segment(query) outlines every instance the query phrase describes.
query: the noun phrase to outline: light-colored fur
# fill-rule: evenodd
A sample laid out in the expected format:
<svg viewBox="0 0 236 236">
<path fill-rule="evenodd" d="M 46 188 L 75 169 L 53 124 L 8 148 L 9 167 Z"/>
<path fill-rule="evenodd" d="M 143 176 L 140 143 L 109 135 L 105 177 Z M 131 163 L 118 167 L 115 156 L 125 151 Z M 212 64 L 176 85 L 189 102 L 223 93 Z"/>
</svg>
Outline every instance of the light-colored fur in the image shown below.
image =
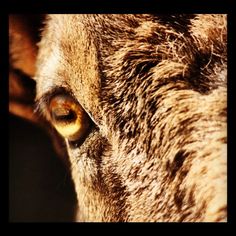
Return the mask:
<svg viewBox="0 0 236 236">
<path fill-rule="evenodd" d="M 94 127 L 88 134 L 84 142 L 74 149 L 66 138 L 65 139 L 78 201 L 78 221 L 157 221 L 162 222 L 227 221 L 227 125 L 226 117 L 227 44 L 226 15 L 176 15 L 172 16 L 134 15 L 51 15 L 46 18 L 37 60 L 35 79 L 37 86 L 36 100 L 40 101 L 39 108 L 50 123 L 50 116 L 46 110 L 47 104 L 41 100 L 42 96 L 56 87 L 63 88 L 74 96 L 92 120 Z"/>
</svg>

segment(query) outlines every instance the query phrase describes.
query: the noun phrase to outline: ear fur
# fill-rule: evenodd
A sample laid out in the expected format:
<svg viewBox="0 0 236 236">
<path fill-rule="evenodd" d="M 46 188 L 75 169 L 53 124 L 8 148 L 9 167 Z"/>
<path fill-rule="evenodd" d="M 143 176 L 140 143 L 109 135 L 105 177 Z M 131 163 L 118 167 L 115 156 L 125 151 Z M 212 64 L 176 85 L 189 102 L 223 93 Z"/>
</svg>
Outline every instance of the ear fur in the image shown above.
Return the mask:
<svg viewBox="0 0 236 236">
<path fill-rule="evenodd" d="M 21 117 L 33 122 L 39 122 L 38 118 L 34 113 L 34 107 L 33 107 L 35 95 L 35 89 L 36 83 L 32 79 L 34 75 L 35 71 L 35 63 L 38 49 L 37 47 L 37 43 L 40 39 L 39 34 L 40 36 L 39 30 L 43 19 L 43 15 L 10 15 L 9 18 L 9 111 L 13 114 Z"/>
</svg>

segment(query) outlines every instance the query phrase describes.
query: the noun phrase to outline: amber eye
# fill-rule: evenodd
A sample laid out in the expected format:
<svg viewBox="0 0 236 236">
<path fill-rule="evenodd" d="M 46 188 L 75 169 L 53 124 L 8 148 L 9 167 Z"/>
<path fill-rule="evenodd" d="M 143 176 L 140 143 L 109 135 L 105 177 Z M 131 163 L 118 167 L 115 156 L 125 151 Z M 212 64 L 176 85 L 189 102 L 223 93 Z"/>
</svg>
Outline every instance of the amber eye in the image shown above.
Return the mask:
<svg viewBox="0 0 236 236">
<path fill-rule="evenodd" d="M 52 122 L 57 131 L 64 137 L 68 139 L 69 141 L 73 141 L 78 140 L 85 136 L 85 135 L 89 128 L 90 124 L 90 119 L 87 114 L 79 104 L 73 99 L 69 96 L 63 95 L 56 95 L 50 100 L 49 109 L 51 117 Z"/>
</svg>

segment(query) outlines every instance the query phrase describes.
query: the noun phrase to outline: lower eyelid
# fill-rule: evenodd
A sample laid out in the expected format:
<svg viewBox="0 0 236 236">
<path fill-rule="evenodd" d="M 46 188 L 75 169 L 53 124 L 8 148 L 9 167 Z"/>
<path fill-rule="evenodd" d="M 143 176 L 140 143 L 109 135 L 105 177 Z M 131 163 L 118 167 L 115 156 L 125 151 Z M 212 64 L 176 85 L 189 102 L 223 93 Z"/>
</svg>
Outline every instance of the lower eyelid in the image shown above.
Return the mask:
<svg viewBox="0 0 236 236">
<path fill-rule="evenodd" d="M 70 148 L 74 149 L 79 147 L 84 141 L 85 140 L 80 140 L 78 141 L 68 141 L 68 143 L 70 147 Z"/>
</svg>

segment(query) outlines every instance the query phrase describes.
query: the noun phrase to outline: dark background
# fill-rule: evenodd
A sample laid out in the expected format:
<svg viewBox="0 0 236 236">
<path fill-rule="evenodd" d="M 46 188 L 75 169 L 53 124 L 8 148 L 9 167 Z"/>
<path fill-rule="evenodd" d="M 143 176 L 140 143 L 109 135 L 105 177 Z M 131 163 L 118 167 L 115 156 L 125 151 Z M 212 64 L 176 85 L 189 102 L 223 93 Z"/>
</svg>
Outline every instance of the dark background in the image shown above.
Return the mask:
<svg viewBox="0 0 236 236">
<path fill-rule="evenodd" d="M 14 116 L 9 116 L 9 222 L 69 222 L 73 221 L 74 214 L 75 210 L 76 200 L 73 183 L 72 183 L 70 174 L 60 159 L 56 156 L 50 139 L 42 129 L 24 120 Z"/>
</svg>

